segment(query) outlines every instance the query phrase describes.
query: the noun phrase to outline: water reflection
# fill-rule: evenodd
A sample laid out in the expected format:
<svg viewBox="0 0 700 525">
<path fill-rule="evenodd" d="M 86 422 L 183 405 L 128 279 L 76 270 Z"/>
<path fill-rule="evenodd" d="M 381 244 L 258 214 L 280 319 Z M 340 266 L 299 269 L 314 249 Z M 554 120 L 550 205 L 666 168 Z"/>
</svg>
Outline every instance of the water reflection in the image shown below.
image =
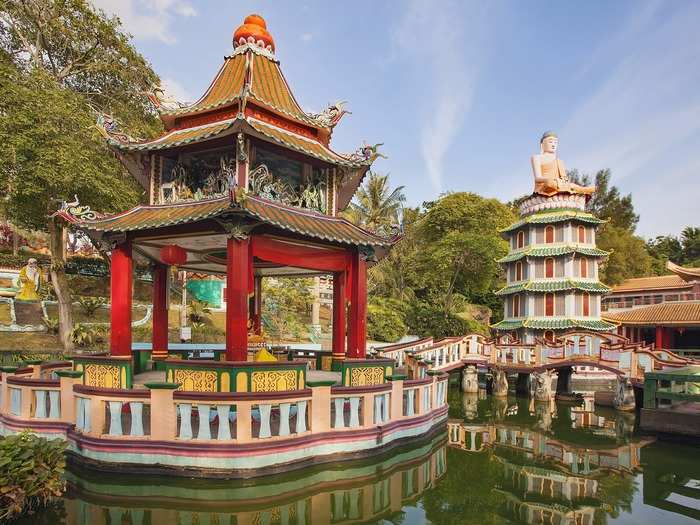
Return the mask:
<svg viewBox="0 0 700 525">
<path fill-rule="evenodd" d="M 95 474 L 72 472 L 68 473 L 69 490 L 61 508 L 27 523 L 63 523 L 71 525 L 294 525 L 341 524 L 365 523 L 383 520 L 398 524 L 404 520 L 404 509 L 411 506 L 446 473 L 446 451 L 445 438 L 443 434 L 420 447 L 396 451 L 385 458 L 347 464 L 342 468 L 307 469 L 303 474 L 283 475 L 244 481 L 187 480 L 174 478 Z"/>
<path fill-rule="evenodd" d="M 449 511 L 473 506 L 472 516 L 463 523 L 488 523 L 506 521 L 537 524 L 592 525 L 611 523 L 628 512 L 640 523 L 657 522 L 657 508 L 671 512 L 660 514 L 666 523 L 681 523 L 684 516 L 700 519 L 700 463 L 693 448 L 654 442 L 653 438 L 640 436 L 635 433 L 635 415 L 594 407 L 592 395 L 585 395 L 579 406 L 554 403 L 540 403 L 518 398 L 491 398 L 481 394 L 453 394 L 448 431 L 448 480 L 461 472 L 466 493 L 452 492 L 444 481 L 435 493 L 426 495 L 427 517 L 436 523 L 449 522 Z M 682 450 L 693 459 L 683 459 L 676 454 Z M 668 456 L 677 457 L 676 465 L 669 463 Z M 643 503 L 634 499 L 643 491 Z M 432 501 L 446 499 L 441 507 Z M 478 470 L 478 477 L 467 474 Z"/>
<path fill-rule="evenodd" d="M 560 525 L 612 525 L 617 522 L 672 525 L 700 520 L 700 461 L 696 448 L 654 441 L 637 433 L 634 415 L 595 407 L 588 395 L 579 406 L 556 403 L 533 403 L 527 399 L 491 398 L 484 393 L 463 395 L 452 389 L 447 432 L 426 443 L 395 451 L 373 460 L 307 469 L 302 472 L 252 480 L 227 481 L 193 480 L 162 477 L 68 473 L 69 492 L 59 506 L 26 519 L 23 524 L 112 525 L 300 525 L 372 523 L 417 525 L 518 523 Z"/>
</svg>

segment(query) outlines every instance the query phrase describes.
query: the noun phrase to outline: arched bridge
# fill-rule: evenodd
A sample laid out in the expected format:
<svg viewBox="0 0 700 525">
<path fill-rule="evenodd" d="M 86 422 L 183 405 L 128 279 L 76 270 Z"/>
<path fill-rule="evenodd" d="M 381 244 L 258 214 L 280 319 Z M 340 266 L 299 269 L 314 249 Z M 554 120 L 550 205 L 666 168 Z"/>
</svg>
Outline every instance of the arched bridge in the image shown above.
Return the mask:
<svg viewBox="0 0 700 525">
<path fill-rule="evenodd" d="M 384 347 L 377 351 L 384 357 L 393 358 L 399 367 L 406 367 L 411 376 L 420 377 L 430 370 L 448 372 L 470 365 L 503 370 L 507 372 L 532 373 L 546 370 L 585 366 L 601 369 L 629 378 L 635 382 L 641 382 L 646 372 L 685 367 L 690 364 L 698 364 L 695 360 L 680 356 L 667 350 L 656 350 L 654 344 L 632 343 L 627 339 L 616 334 L 603 334 L 595 332 L 577 332 L 564 335 L 553 342 L 540 340 L 531 345 L 503 338 L 499 340 L 490 340 L 481 335 L 474 334 L 437 340 L 427 338 L 403 344 Z"/>
</svg>

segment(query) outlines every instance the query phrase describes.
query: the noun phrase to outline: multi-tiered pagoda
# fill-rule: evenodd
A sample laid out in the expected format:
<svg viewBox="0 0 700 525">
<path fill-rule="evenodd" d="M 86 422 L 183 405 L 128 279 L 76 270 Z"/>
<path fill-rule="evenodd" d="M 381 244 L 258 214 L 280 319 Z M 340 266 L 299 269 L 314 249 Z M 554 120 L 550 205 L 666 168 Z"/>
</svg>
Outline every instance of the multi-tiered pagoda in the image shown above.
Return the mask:
<svg viewBox="0 0 700 525">
<path fill-rule="evenodd" d="M 131 274 L 134 258 L 154 266 L 153 356 L 158 359 L 167 357 L 167 267 L 198 273 L 226 276 L 227 330 L 227 358 L 245 360 L 249 330 L 260 333 L 260 279 L 265 276 L 333 274 L 334 278 L 334 360 L 365 355 L 366 264 L 387 250 L 393 241 L 357 227 L 338 215 L 347 206 L 373 161 L 379 156 L 376 146 L 363 145 L 354 153 L 345 155 L 334 152 L 329 145 L 333 129 L 345 113 L 340 102 L 316 114 L 304 112 L 294 97 L 276 59 L 274 41 L 260 15 L 250 15 L 233 34 L 233 50 L 202 97 L 189 106 L 166 101 L 157 93 L 151 98 L 158 107 L 165 132 L 153 140 L 136 140 L 118 131 L 115 121 L 104 117 L 99 124 L 113 151 L 146 191 L 149 203 L 110 217 L 85 214 L 80 205 L 67 205 L 58 213 L 112 253 L 112 285 L 111 354 L 130 355 Z"/>
<path fill-rule="evenodd" d="M 553 339 L 566 331 L 584 330 L 609 331 L 616 326 L 600 318 L 600 297 L 610 289 L 598 280 L 599 263 L 609 254 L 597 248 L 595 239 L 597 226 L 605 222 L 586 211 L 586 204 L 595 188 L 580 186 L 568 180 L 564 164 L 556 155 L 558 139 L 554 133 L 548 132 L 541 138 L 541 154 L 532 156 L 532 165 L 535 178 L 535 192 L 520 204 L 520 220 L 502 231 L 503 236 L 509 241 L 509 254 L 499 260 L 506 270 L 507 285 L 496 293 L 504 298 L 504 320 L 492 326 L 500 332 L 513 332 L 521 342 L 533 343 L 535 338 Z"/>
</svg>

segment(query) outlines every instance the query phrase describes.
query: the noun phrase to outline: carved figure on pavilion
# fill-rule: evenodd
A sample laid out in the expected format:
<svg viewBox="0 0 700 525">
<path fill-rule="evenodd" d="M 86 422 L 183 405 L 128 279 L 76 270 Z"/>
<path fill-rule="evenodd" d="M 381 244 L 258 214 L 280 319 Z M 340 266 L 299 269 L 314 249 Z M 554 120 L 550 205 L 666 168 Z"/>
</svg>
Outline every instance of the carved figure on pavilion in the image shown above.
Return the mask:
<svg viewBox="0 0 700 525">
<path fill-rule="evenodd" d="M 151 92 L 146 93 L 147 98 L 152 102 L 157 109 L 168 110 L 175 110 L 186 107 L 188 104 L 176 100 L 172 97 L 167 95 L 163 89 L 159 87 L 155 87 Z"/>
<path fill-rule="evenodd" d="M 569 180 L 564 163 L 557 155 L 558 145 L 558 136 L 552 131 L 548 131 L 543 134 L 540 143 L 540 153 L 532 156 L 531 160 L 535 184 L 535 193 L 547 196 L 551 196 L 561 192 L 576 194 L 590 195 L 595 192 L 595 186 L 582 186 L 574 183 Z"/>
<path fill-rule="evenodd" d="M 338 101 L 330 105 L 321 112 L 312 116 L 316 121 L 319 124 L 326 127 L 334 127 L 339 122 L 343 115 L 351 113 L 343 108 L 345 107 L 346 101 Z"/>
<path fill-rule="evenodd" d="M 20 291 L 16 294 L 15 299 L 19 301 L 39 301 L 40 298 L 38 294 L 43 280 L 37 259 L 33 258 L 30 258 L 25 266 L 20 270 L 18 278 Z"/>
<path fill-rule="evenodd" d="M 365 143 L 358 151 L 350 156 L 354 159 L 363 161 L 372 162 L 378 158 L 387 158 L 386 156 L 378 151 L 379 147 L 383 145 L 383 143 L 379 143 L 371 145 Z"/>
</svg>

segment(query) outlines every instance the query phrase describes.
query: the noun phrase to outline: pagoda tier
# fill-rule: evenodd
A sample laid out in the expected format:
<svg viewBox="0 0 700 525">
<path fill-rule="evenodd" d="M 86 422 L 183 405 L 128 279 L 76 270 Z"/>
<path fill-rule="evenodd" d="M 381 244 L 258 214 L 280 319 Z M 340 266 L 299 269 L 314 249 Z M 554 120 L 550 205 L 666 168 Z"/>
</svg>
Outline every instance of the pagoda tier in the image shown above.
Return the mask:
<svg viewBox="0 0 700 525">
<path fill-rule="evenodd" d="M 603 222 L 585 210 L 586 199 L 584 195 L 561 192 L 551 196 L 533 195 L 520 204 L 520 220 L 501 231 L 504 237 L 509 241 L 510 252 L 499 260 L 506 272 L 507 284 L 495 293 L 504 298 L 504 320 L 491 327 L 502 332 L 514 332 L 517 338 L 528 343 L 533 343 L 535 338 L 551 339 L 564 332 L 583 329 L 598 331 L 614 330 L 615 325 L 600 318 L 600 298 L 611 290 L 598 280 L 598 264 L 609 254 L 595 246 L 596 227 Z"/>
<path fill-rule="evenodd" d="M 98 123 L 109 144 L 127 169 L 147 191 L 150 204 L 162 204 L 216 198 L 234 185 L 247 191 L 289 205 L 316 210 L 328 215 L 335 215 L 347 206 L 373 161 L 380 156 L 376 146 L 363 145 L 353 154 L 339 154 L 331 149 L 330 140 L 334 127 L 346 113 L 343 102 L 332 104 L 320 113 L 307 113 L 301 108 L 284 77 L 274 53 L 274 42 L 263 19 L 257 15 L 250 15 L 234 33 L 232 54 L 224 58 L 224 63 L 204 94 L 193 104 L 184 104 L 165 100 L 159 90 L 149 97 L 157 107 L 165 132 L 152 140 L 137 140 L 118 130 L 118 125 L 113 119 L 103 116 Z"/>
</svg>

